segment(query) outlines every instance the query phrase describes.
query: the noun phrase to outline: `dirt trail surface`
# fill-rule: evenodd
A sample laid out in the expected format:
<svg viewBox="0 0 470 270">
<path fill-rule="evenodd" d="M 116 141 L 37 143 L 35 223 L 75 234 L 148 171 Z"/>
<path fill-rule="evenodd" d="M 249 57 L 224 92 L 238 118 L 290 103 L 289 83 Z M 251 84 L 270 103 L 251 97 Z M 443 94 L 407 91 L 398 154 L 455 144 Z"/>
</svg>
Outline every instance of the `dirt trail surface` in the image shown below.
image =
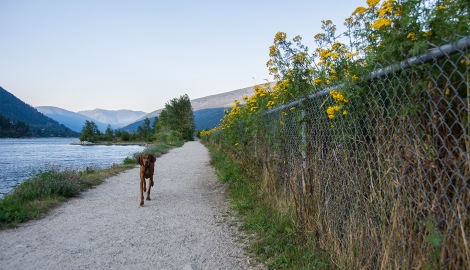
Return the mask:
<svg viewBox="0 0 470 270">
<path fill-rule="evenodd" d="M 232 217 L 227 215 L 228 207 L 227 200 L 224 194 L 224 187 L 217 178 L 210 164 L 208 150 L 198 141 L 186 143 L 183 147 L 174 149 L 157 159 L 155 166 L 155 185 L 152 189 L 151 201 L 146 201 L 143 207 L 139 207 L 139 167 L 129 170 L 107 180 L 102 185 L 81 194 L 81 198 L 73 198 L 52 211 L 42 219 L 26 223 L 15 229 L 0 231 L 0 269 L 188 269 L 255 269 L 248 265 L 254 261 L 243 251 L 246 244 L 239 240 L 241 235 L 231 223 Z"/>
</svg>

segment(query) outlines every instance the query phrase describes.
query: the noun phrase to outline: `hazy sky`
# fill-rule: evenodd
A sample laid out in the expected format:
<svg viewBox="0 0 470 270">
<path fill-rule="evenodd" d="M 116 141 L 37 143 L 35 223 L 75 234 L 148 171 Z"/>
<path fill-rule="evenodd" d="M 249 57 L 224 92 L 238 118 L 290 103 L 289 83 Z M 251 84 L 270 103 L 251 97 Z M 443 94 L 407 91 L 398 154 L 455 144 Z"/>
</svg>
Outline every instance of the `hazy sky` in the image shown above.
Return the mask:
<svg viewBox="0 0 470 270">
<path fill-rule="evenodd" d="M 187 93 L 193 99 L 247 87 L 272 79 L 265 64 L 269 59 L 269 47 L 278 31 L 286 32 L 289 40 L 299 34 L 312 51 L 314 47 L 313 36 L 321 31 L 321 20 L 331 19 L 342 33 L 344 20 L 359 6 L 367 6 L 365 0 L 273 0 L 269 1 L 249 0 L 190 1 L 186 0 L 149 1 L 89 0 L 29 0 L 0 0 L 0 86 L 31 106 L 53 106 L 76 112 L 98 108 L 110 110 L 126 109 L 150 112 L 164 107 L 165 102 Z"/>
</svg>

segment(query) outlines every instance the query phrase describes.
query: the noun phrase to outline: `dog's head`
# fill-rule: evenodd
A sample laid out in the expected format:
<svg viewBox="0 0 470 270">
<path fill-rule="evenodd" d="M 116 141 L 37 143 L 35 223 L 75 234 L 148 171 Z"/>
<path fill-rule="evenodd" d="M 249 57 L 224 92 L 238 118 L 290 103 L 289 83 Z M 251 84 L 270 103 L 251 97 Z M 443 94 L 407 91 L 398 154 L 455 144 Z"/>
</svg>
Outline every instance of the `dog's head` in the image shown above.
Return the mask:
<svg viewBox="0 0 470 270">
<path fill-rule="evenodd" d="M 156 157 L 150 154 L 141 154 L 138 158 L 138 160 L 137 160 L 140 165 L 145 167 L 149 167 L 151 163 L 155 163 L 156 159 Z"/>
</svg>

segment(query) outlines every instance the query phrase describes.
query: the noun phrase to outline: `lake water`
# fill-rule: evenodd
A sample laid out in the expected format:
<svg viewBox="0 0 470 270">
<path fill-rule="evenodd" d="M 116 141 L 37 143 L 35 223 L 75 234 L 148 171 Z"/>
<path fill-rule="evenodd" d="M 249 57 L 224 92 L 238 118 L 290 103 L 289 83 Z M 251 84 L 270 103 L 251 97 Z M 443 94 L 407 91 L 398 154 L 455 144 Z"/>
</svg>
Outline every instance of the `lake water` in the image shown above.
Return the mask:
<svg viewBox="0 0 470 270">
<path fill-rule="evenodd" d="M 5 194 L 11 191 L 11 189 L 40 170 L 44 170 L 53 167 L 76 169 L 85 169 L 86 167 L 101 168 L 101 169 L 109 167 L 114 163 L 121 164 L 126 157 L 131 157 L 134 153 L 143 151 L 146 147 L 135 145 L 129 145 L 123 146 L 119 145 L 95 145 L 91 146 L 71 145 L 71 143 L 80 141 L 78 138 L 37 138 L 33 139 L 0 139 L 0 199 Z"/>
</svg>

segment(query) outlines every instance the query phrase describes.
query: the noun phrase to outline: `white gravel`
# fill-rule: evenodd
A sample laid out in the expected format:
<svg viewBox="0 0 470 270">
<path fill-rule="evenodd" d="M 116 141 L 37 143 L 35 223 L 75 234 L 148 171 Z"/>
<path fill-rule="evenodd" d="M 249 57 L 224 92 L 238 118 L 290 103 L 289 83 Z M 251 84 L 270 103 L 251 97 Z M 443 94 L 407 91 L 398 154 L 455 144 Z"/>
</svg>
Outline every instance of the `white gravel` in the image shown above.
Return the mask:
<svg viewBox="0 0 470 270">
<path fill-rule="evenodd" d="M 186 143 L 183 147 L 174 149 L 157 159 L 155 166 L 155 185 L 152 189 L 151 201 L 146 201 L 143 207 L 139 207 L 139 167 L 129 170 L 107 180 L 102 185 L 81 194 L 81 198 L 73 198 L 52 211 L 44 218 L 26 223 L 14 229 L 0 231 L 0 269 L 188 269 L 260 269 L 262 266 L 249 266 L 255 262 L 244 250 L 246 246 L 243 235 L 233 224 L 235 219 L 230 214 L 224 187 L 217 178 L 213 169 L 209 164 L 209 155 L 207 149 L 197 141 Z"/>
</svg>

